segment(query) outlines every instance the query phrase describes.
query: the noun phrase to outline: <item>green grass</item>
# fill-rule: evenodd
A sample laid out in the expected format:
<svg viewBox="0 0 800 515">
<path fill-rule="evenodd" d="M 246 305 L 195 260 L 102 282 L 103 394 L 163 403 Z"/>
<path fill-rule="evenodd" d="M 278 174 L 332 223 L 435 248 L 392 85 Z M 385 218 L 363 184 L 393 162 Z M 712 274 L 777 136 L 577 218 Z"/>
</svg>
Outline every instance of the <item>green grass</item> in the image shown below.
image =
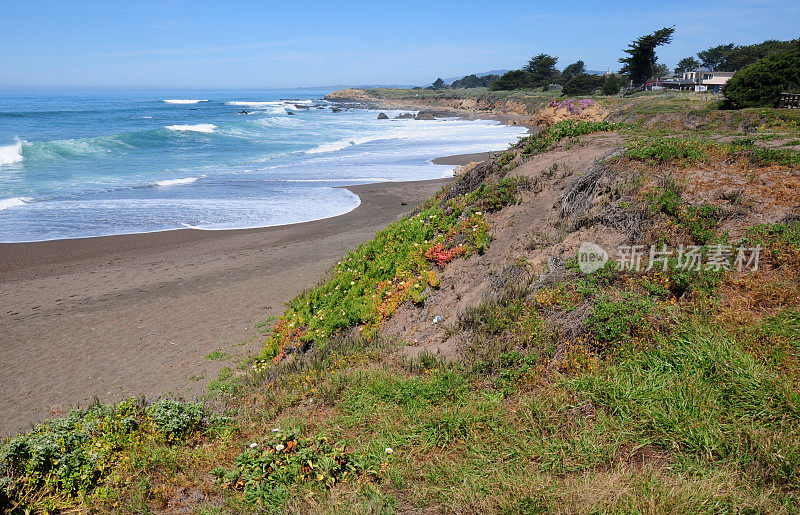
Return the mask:
<svg viewBox="0 0 800 515">
<path fill-rule="evenodd" d="M 219 350 L 215 350 L 203 357 L 208 361 L 219 360 L 226 360 L 231 358 L 230 354 L 225 353 Z"/>
<path fill-rule="evenodd" d="M 744 473 L 755 475 L 762 485 L 777 484 L 796 489 L 800 483 L 800 395 L 791 389 L 781 375 L 759 364 L 734 341 L 707 334 L 679 333 L 658 347 L 609 367 L 602 374 L 580 377 L 571 382 L 571 387 L 587 396 L 596 404 L 609 410 L 614 418 L 615 432 L 632 435 L 640 444 L 652 444 L 675 456 L 677 470 L 692 472 L 711 466 L 729 466 Z"/>
<path fill-rule="evenodd" d="M 714 156 L 721 157 L 751 167 L 764 167 L 773 165 L 786 166 L 794 166 L 800 164 L 800 152 L 788 149 L 765 148 L 758 146 L 751 140 L 746 140 L 723 144 L 700 138 L 673 137 L 675 138 L 654 137 L 635 139 L 629 143 L 625 155 L 630 159 L 652 163 L 680 162 L 685 165 L 711 161 Z"/>
<path fill-rule="evenodd" d="M 619 130 L 626 127 L 625 124 L 602 121 L 598 122 L 565 120 L 543 129 L 536 134 L 520 140 L 515 146 L 521 150 L 522 154 L 528 155 L 533 154 L 537 154 L 548 150 L 564 138 L 570 138 L 593 133 Z"/>
</svg>

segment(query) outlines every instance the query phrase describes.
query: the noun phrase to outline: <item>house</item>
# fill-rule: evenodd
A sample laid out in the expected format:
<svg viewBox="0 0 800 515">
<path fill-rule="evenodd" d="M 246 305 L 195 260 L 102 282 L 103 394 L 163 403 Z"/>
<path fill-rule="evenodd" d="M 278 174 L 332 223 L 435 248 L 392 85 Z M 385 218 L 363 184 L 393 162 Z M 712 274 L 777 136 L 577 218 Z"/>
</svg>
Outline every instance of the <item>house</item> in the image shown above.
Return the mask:
<svg viewBox="0 0 800 515">
<path fill-rule="evenodd" d="M 701 69 L 699 70 L 684 72 L 681 77 L 676 77 L 671 79 L 667 79 L 661 82 L 662 86 L 669 89 L 687 90 L 706 91 L 710 89 L 713 90 L 721 88 L 736 72 L 723 72 Z"/>
<path fill-rule="evenodd" d="M 735 72 L 705 71 L 701 70 L 699 71 L 684 72 L 683 74 L 682 81 L 692 83 L 696 85 L 704 85 L 708 87 L 715 87 L 724 85 L 733 76 Z"/>
</svg>

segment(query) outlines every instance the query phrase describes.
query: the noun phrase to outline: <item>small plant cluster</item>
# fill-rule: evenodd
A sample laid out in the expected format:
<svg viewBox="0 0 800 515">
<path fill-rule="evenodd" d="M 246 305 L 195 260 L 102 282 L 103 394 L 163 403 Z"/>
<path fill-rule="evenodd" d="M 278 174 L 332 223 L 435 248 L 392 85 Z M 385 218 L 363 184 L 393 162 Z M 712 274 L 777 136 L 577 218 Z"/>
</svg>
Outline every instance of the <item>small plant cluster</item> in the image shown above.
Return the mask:
<svg viewBox="0 0 800 515">
<path fill-rule="evenodd" d="M 708 157 L 706 152 L 714 143 L 698 139 L 656 137 L 651 139 L 638 139 L 628 145 L 626 156 L 632 159 L 651 162 L 664 162 L 678 160 L 695 162 L 704 160 Z"/>
<path fill-rule="evenodd" d="M 583 110 L 591 107 L 597 104 L 593 99 L 586 98 L 576 101 L 573 97 L 559 102 L 558 100 L 552 100 L 547 106 L 556 109 L 554 110 L 565 109 L 570 114 L 577 115 L 581 114 Z"/>
<path fill-rule="evenodd" d="M 466 250 L 463 246 L 459 245 L 449 248 L 445 248 L 441 243 L 437 243 L 428 249 L 425 254 L 426 259 L 435 263 L 440 266 L 444 266 L 445 265 L 454 259 L 465 254 Z"/>
<path fill-rule="evenodd" d="M 147 407 L 135 400 L 127 400 L 113 406 L 95 405 L 85 410 L 74 410 L 65 418 L 51 420 L 40 425 L 30 432 L 11 439 L 5 443 L 0 451 L 0 509 L 32 508 L 41 511 L 50 511 L 68 505 L 75 500 L 91 496 L 106 480 L 122 460 L 121 456 L 147 441 L 165 444 L 184 439 L 198 431 L 209 427 L 208 413 L 202 405 L 162 399 Z"/>
<path fill-rule="evenodd" d="M 355 480 L 368 473 L 363 461 L 349 453 L 345 444 L 339 442 L 331 444 L 326 437 L 312 438 L 303 438 L 294 433 L 283 434 L 279 431 L 261 444 L 254 443 L 234 460 L 234 468 L 229 470 L 219 467 L 212 472 L 219 482 L 231 488 L 243 491 L 247 502 L 263 509 L 276 510 L 281 508 L 293 487 L 306 484 L 325 490 L 338 483 Z"/>
<path fill-rule="evenodd" d="M 491 213 L 499 210 L 510 204 L 516 204 L 519 200 L 517 196 L 520 190 L 528 190 L 531 186 L 530 178 L 526 176 L 520 177 L 506 177 L 496 182 L 490 182 L 486 181 L 480 185 L 477 190 L 467 195 L 466 202 L 472 205 L 478 210 Z"/>
<path fill-rule="evenodd" d="M 748 245 L 758 245 L 762 247 L 762 253 L 766 262 L 770 265 L 777 268 L 784 268 L 796 274 L 800 267 L 800 221 L 775 224 L 760 224 L 753 227 L 747 232 L 746 241 Z"/>
<path fill-rule="evenodd" d="M 525 178 L 505 178 L 495 183 L 485 183 L 469 194 L 451 199 L 441 206 L 442 193 L 415 215 L 390 225 L 372 240 L 362 245 L 335 266 L 329 280 L 292 301 L 269 333 L 264 352 L 253 364 L 257 371 L 278 363 L 289 353 L 307 348 L 313 344 L 323 345 L 332 335 L 357 325 L 364 336 L 374 335 L 382 322 L 391 316 L 396 309 L 406 301 L 421 303 L 427 295 L 428 289 L 437 287 L 439 282 L 433 265 L 442 266 L 458 257 L 483 252 L 490 243 L 489 227 L 484 215 L 517 201 L 516 193 L 528 183 Z"/>
<path fill-rule="evenodd" d="M 719 143 L 697 138 L 672 138 L 657 137 L 639 139 L 630 143 L 626 152 L 628 158 L 635 160 L 657 163 L 663 163 L 676 161 L 693 163 L 708 162 L 714 157 L 731 160 L 747 167 L 763 167 L 772 165 L 785 166 L 791 166 L 800 164 L 800 153 L 790 149 L 779 149 L 759 147 L 752 141 L 739 141 L 731 143 Z"/>
<path fill-rule="evenodd" d="M 524 155 L 536 154 L 544 152 L 551 148 L 564 138 L 575 137 L 588 134 L 618 130 L 625 127 L 625 124 L 605 121 L 586 121 L 564 120 L 543 129 L 536 134 L 523 139 L 515 146 L 521 150 Z"/>
<path fill-rule="evenodd" d="M 645 199 L 651 214 L 662 213 L 668 217 L 667 226 L 676 228 L 678 232 L 686 235 L 690 243 L 702 245 L 706 245 L 717 239 L 716 229 L 722 217 L 723 213 L 720 207 L 709 204 L 689 205 L 684 202 L 682 196 L 683 186 L 670 176 L 662 179 L 658 189 L 653 193 L 646 194 Z M 670 234 L 671 230 L 664 233 Z"/>
</svg>

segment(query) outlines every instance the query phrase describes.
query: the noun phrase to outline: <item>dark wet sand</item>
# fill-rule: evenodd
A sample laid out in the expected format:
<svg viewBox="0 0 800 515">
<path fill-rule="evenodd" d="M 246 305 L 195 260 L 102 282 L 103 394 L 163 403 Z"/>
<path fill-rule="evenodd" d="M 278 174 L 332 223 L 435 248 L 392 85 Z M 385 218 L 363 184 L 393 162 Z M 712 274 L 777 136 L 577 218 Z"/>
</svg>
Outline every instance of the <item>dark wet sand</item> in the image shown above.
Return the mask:
<svg viewBox="0 0 800 515">
<path fill-rule="evenodd" d="M 480 153 L 463 154 L 441 157 L 433 159 L 433 164 L 442 165 L 447 165 L 456 166 L 465 165 L 471 162 L 480 162 L 489 159 L 493 152 L 482 152 Z"/>
<path fill-rule="evenodd" d="M 206 386 L 226 365 L 234 368 L 247 356 L 259 353 L 263 343 L 253 325 L 283 311 L 283 304 L 316 283 L 336 260 L 434 194 L 448 179 L 416 182 L 386 183 L 348 187 L 363 200 L 360 206 L 346 215 L 311 222 L 269 228 L 226 231 L 181 230 L 142 234 L 18 244 L 0 244 L 0 407 L 0 436 L 16 433 L 43 419 L 63 414 L 72 406 L 84 406 L 95 396 L 107 403 L 133 396 L 155 396 L 168 393 L 190 398 L 203 394 Z M 214 350 L 223 353 L 220 359 L 206 359 Z"/>
</svg>

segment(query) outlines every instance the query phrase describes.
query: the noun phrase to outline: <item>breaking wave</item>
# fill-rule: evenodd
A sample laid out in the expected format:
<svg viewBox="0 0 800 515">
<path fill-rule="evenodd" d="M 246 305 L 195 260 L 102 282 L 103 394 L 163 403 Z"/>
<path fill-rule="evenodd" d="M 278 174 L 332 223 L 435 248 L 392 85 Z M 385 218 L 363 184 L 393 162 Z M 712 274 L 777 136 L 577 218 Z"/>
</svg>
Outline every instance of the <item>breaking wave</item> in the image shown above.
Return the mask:
<svg viewBox="0 0 800 515">
<path fill-rule="evenodd" d="M 196 104 L 202 102 L 207 102 L 207 99 L 166 99 L 162 101 L 169 104 Z"/>
<path fill-rule="evenodd" d="M 174 125 L 166 126 L 167 129 L 175 131 L 185 131 L 205 133 L 213 133 L 217 126 L 213 124 L 205 124 L 183 125 Z"/>
<path fill-rule="evenodd" d="M 15 144 L 4 146 L 0 146 L 0 166 L 19 162 L 23 160 L 22 149 L 24 142 L 18 138 L 15 138 Z"/>
</svg>

